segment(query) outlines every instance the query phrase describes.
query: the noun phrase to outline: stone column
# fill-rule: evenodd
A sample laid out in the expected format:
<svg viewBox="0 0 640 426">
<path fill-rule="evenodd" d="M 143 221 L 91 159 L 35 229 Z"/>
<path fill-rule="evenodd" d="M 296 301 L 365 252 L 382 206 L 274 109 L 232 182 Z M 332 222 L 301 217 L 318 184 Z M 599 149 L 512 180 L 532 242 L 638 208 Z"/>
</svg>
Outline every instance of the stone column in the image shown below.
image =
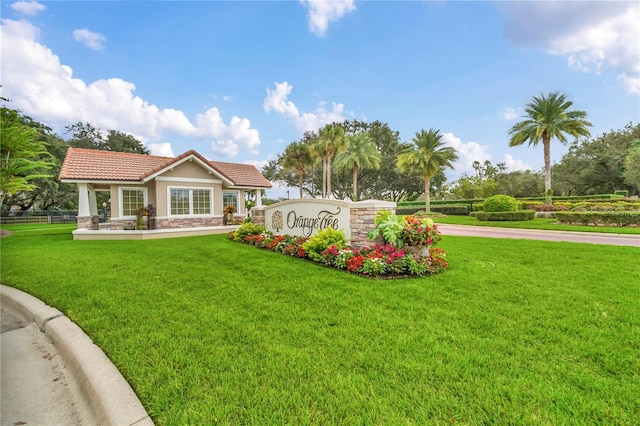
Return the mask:
<svg viewBox="0 0 640 426">
<path fill-rule="evenodd" d="M 262 192 L 261 189 L 256 189 L 255 193 L 256 199 L 256 207 L 260 207 L 262 206 L 261 193 Z"/>
<path fill-rule="evenodd" d="M 360 248 L 378 243 L 369 239 L 367 235 L 375 226 L 374 221 L 376 212 L 382 209 L 388 210 L 394 215 L 396 211 L 396 203 L 392 202 L 377 200 L 367 200 L 363 201 L 350 203 L 351 223 L 351 238 L 350 245 L 355 248 Z"/>
<path fill-rule="evenodd" d="M 264 226 L 265 224 L 265 207 L 261 206 L 256 206 L 251 209 L 251 213 L 252 223 L 258 224 Z"/>
</svg>

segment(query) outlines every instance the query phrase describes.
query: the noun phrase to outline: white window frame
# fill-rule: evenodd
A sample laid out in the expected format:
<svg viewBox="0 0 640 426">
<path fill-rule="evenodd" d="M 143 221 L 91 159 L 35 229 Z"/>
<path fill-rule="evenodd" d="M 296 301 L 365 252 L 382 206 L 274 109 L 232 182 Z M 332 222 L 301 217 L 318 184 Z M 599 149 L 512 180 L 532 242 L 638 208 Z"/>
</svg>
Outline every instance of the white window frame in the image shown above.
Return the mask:
<svg viewBox="0 0 640 426">
<path fill-rule="evenodd" d="M 128 219 L 135 218 L 135 215 L 130 215 L 124 216 L 124 202 L 123 191 L 143 191 L 143 207 L 146 207 L 148 204 L 148 188 L 144 187 L 119 187 L 119 207 L 118 205 L 119 211 L 119 217 L 124 219 Z"/>
<path fill-rule="evenodd" d="M 236 205 L 237 203 L 236 209 L 236 213 L 241 213 L 241 207 L 240 200 L 241 202 L 240 195 L 240 191 L 234 190 L 224 190 L 222 191 L 223 211 L 226 206 L 224 202 L 224 197 L 225 193 L 234 193 L 236 196 Z"/>
<path fill-rule="evenodd" d="M 209 217 L 213 216 L 214 208 L 213 209 L 214 191 L 212 187 L 179 186 L 167 186 L 167 212 L 168 216 L 173 217 Z M 189 190 L 189 214 L 173 214 L 171 206 L 171 190 Z M 200 191 L 209 191 L 209 207 L 210 213 L 200 214 L 193 214 L 193 190 Z"/>
</svg>

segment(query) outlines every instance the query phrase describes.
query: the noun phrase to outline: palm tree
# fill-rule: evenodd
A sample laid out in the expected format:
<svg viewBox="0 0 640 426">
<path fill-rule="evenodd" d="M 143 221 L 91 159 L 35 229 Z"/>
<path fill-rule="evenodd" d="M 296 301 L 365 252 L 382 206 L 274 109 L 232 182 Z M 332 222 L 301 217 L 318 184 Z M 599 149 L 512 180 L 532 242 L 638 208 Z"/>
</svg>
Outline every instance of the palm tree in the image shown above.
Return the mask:
<svg viewBox="0 0 640 426">
<path fill-rule="evenodd" d="M 280 163 L 283 168 L 289 170 L 294 170 L 298 173 L 299 198 L 303 198 L 303 181 L 305 170 L 313 164 L 313 159 L 310 147 L 309 145 L 303 142 L 294 142 L 286 148 L 283 156 L 280 160 Z"/>
<path fill-rule="evenodd" d="M 357 190 L 358 168 L 364 168 L 379 169 L 381 161 L 381 156 L 372 140 L 367 133 L 363 133 L 352 134 L 347 137 L 349 144 L 345 151 L 337 156 L 335 162 L 336 167 L 345 168 L 351 168 L 353 171 L 353 191 L 352 200 L 357 202 L 358 194 Z"/>
<path fill-rule="evenodd" d="M 331 193 L 331 160 L 335 155 L 340 153 L 346 148 L 348 141 L 344 134 L 344 129 L 339 125 L 334 123 L 326 126 L 319 131 L 319 136 L 313 145 L 313 150 L 317 156 L 321 157 L 323 162 L 323 198 L 328 198 Z"/>
<path fill-rule="evenodd" d="M 453 162 L 457 160 L 458 156 L 454 148 L 449 147 L 445 147 L 442 139 L 443 135 L 437 130 L 432 128 L 428 131 L 423 130 L 416 132 L 416 136 L 412 140 L 413 144 L 406 148 L 398 157 L 397 162 L 397 166 L 402 173 L 416 171 L 420 173 L 424 181 L 426 201 L 425 206 L 426 212 L 430 212 L 430 187 L 431 179 L 444 167 L 453 168 Z"/>
<path fill-rule="evenodd" d="M 586 111 L 568 111 L 574 102 L 566 101 L 566 95 L 554 92 L 546 96 L 535 97 L 525 108 L 525 120 L 514 125 L 509 131 L 510 138 L 509 147 L 520 146 L 526 142 L 530 145 L 536 145 L 542 140 L 544 156 L 545 192 L 547 204 L 551 204 L 551 197 L 552 193 L 551 182 L 550 149 L 550 140 L 555 137 L 563 144 L 567 142 L 565 133 L 575 137 L 582 136 L 591 136 L 588 128 L 593 125 L 586 120 Z"/>
</svg>

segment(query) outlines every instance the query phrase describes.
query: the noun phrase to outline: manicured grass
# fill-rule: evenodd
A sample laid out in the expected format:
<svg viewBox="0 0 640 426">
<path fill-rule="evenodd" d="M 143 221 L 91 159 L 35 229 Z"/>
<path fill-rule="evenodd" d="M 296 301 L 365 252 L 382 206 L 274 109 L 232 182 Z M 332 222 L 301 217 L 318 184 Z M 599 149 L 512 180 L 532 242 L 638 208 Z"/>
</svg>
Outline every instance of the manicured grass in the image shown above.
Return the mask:
<svg viewBox="0 0 640 426">
<path fill-rule="evenodd" d="M 59 309 L 82 327 L 122 371 L 157 424 L 481 424 L 633 424 L 640 416 L 640 305 L 640 269 L 636 247 L 444 236 L 441 246 L 449 253 L 450 270 L 433 277 L 387 281 L 363 278 L 290 257 L 263 251 L 216 236 L 140 241 L 72 241 L 69 231 L 42 236 L 24 229 L 1 239 L 2 283 L 25 290 Z"/>
<path fill-rule="evenodd" d="M 436 223 L 479 226 L 528 229 L 567 231 L 590 232 L 615 233 L 622 234 L 640 234 L 640 227 L 618 227 L 569 225 L 557 223 L 556 219 L 550 218 L 537 218 L 531 221 L 481 221 L 471 216 L 452 216 L 433 218 Z"/>
</svg>

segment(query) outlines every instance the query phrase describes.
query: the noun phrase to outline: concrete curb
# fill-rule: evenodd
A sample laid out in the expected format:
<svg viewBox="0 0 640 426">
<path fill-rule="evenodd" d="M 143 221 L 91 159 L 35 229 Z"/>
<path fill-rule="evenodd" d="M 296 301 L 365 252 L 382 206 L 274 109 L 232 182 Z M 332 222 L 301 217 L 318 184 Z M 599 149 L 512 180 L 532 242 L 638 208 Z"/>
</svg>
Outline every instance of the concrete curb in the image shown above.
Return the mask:
<svg viewBox="0 0 640 426">
<path fill-rule="evenodd" d="M 81 329 L 58 310 L 47 305 L 33 296 L 11 287 L 0 285 L 1 304 L 27 322 L 34 322 L 40 330 L 57 349 L 72 379 L 76 381 L 98 424 L 103 425 L 118 425 L 153 426 L 153 422 L 130 386 L 114 365 Z"/>
</svg>

